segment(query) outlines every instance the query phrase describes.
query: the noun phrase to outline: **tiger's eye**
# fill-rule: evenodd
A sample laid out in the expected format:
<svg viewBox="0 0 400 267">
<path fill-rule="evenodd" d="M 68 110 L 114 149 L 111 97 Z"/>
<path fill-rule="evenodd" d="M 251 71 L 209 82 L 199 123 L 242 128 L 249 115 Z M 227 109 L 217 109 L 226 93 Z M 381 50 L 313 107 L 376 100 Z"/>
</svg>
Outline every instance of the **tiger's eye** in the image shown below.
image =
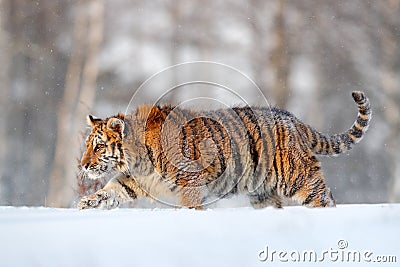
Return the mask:
<svg viewBox="0 0 400 267">
<path fill-rule="evenodd" d="M 94 151 L 97 152 L 101 150 L 101 149 L 105 147 L 105 145 L 100 143 L 96 145 Z"/>
</svg>

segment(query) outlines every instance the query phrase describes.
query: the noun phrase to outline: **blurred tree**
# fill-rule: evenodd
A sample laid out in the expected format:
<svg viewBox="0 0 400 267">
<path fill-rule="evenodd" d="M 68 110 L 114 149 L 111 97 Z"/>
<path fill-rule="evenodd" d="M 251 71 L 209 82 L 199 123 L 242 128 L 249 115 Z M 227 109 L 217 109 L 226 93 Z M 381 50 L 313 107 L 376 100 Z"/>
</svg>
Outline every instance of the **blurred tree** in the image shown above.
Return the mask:
<svg viewBox="0 0 400 267">
<path fill-rule="evenodd" d="M 63 207 L 69 207 L 74 194 L 73 188 L 75 187 L 76 157 L 79 157 L 80 146 L 79 137 L 79 133 L 83 128 L 86 115 L 91 111 L 95 95 L 96 83 L 98 72 L 97 58 L 99 51 L 102 39 L 104 12 L 104 4 L 102 0 L 98 0 L 84 1 L 82 0 L 78 2 L 78 10 L 76 14 L 73 40 L 74 46 L 66 74 L 64 96 L 58 112 L 57 143 L 55 149 L 55 155 L 50 178 L 50 186 L 48 204 L 52 206 Z"/>
<path fill-rule="evenodd" d="M 167 11 L 169 14 L 172 28 L 171 26 L 170 49 L 170 66 L 175 65 L 181 63 L 179 58 L 181 49 L 181 39 L 185 40 L 184 36 L 182 36 L 182 22 L 183 24 L 182 17 L 182 2 L 179 0 L 174 1 L 170 1 L 167 5 Z M 173 84 L 178 84 L 178 74 L 173 68 L 172 75 L 171 79 Z M 170 92 L 170 101 L 173 102 L 179 97 L 176 94 L 177 90 Z"/>
<path fill-rule="evenodd" d="M 266 23 L 263 15 L 260 16 L 260 12 L 262 14 L 264 10 L 265 1 L 259 0 L 250 0 L 248 10 L 248 15 L 245 19 L 249 24 L 251 32 L 251 42 L 253 46 L 253 49 L 249 49 L 249 56 L 251 63 L 251 67 L 255 81 L 263 92 L 266 97 L 269 97 L 268 91 L 267 91 L 269 87 L 267 83 L 265 83 L 265 77 L 263 77 L 264 70 L 270 65 L 267 62 L 269 53 L 268 49 L 265 44 L 264 40 L 269 38 L 265 34 Z M 239 10 L 238 13 L 244 8 L 240 6 L 236 8 Z"/>
<path fill-rule="evenodd" d="M 3 33 L 0 37 L 4 38 L 0 42 L 6 41 L 8 47 L 1 51 L 8 52 L 9 61 L 5 60 L 3 67 L 9 69 L 7 76 L 0 82 L 7 82 L 6 88 L 0 88 L 5 97 L 1 99 L 6 102 L 7 113 L 1 115 L 6 122 L 4 129 L 7 135 L 4 141 L 6 150 L 2 152 L 5 156 L 2 164 L 7 167 L 2 170 L 2 184 L 6 185 L 0 197 L 1 203 L 20 205 L 26 204 L 35 205 L 45 203 L 45 194 L 47 190 L 48 163 L 52 156 L 52 149 L 54 139 L 52 133 L 52 126 L 55 116 L 52 110 L 55 105 L 61 85 L 58 73 L 63 72 L 64 59 L 56 45 L 56 36 L 64 31 L 68 24 L 64 23 L 65 2 L 45 0 L 39 2 L 33 1 L 3 1 L 0 11 L 2 22 L 1 29 Z"/>
<path fill-rule="evenodd" d="M 271 53 L 271 64 L 273 68 L 275 74 L 275 78 L 273 86 L 273 95 L 275 96 L 275 100 L 278 106 L 282 108 L 285 108 L 287 104 L 289 96 L 288 80 L 290 68 L 289 55 L 289 51 L 288 40 L 286 34 L 285 11 L 285 0 L 278 0 L 278 8 L 275 15 L 274 21 L 273 30 L 275 45 Z"/>
<path fill-rule="evenodd" d="M 177 1 L 172 1 L 168 3 L 168 10 L 171 20 L 171 33 L 170 46 L 171 44 L 170 52 L 171 50 L 170 57 L 171 65 L 174 65 L 180 63 L 179 58 L 180 47 L 182 36 L 181 37 L 182 27 L 182 4 L 180 0 L 175 0 Z"/>
<path fill-rule="evenodd" d="M 8 21 L 9 9 L 9 1 L 5 0 L 0 0 L 0 11 L 1 9 L 3 14 L 0 18 L 0 88 L 0 114 L 2 115 L 0 118 L 0 140 L 7 140 L 8 138 L 7 132 L 8 104 L 9 97 L 10 79 L 10 63 L 12 56 L 12 52 L 10 44 L 10 37 L 6 29 L 6 25 Z M 7 149 L 8 143 L 3 141 L 0 146 L 0 200 L 9 190 L 9 180 L 5 179 L 6 174 L 5 170 L 6 166 Z"/>
<path fill-rule="evenodd" d="M 385 144 L 390 148 L 391 174 L 392 178 L 389 185 L 390 191 L 389 200 L 392 202 L 396 202 L 400 201 L 400 154 L 398 148 L 400 148 L 400 109 L 399 105 L 400 101 L 400 80 L 399 76 L 400 70 L 400 60 L 398 54 L 400 42 L 400 2 L 396 0 L 376 2 L 375 4 L 380 11 L 383 22 L 382 32 L 383 38 L 381 38 L 382 60 L 382 86 L 385 96 L 384 114 L 390 130 Z"/>
</svg>

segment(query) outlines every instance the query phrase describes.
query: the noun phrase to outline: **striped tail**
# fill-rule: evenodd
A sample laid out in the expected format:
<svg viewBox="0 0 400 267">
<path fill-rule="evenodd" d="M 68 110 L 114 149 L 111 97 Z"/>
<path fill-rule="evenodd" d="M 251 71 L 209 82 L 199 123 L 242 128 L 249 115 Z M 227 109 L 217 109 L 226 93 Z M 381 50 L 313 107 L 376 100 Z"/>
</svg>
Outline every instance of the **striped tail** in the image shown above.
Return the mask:
<svg viewBox="0 0 400 267">
<path fill-rule="evenodd" d="M 315 153 L 325 155 L 335 155 L 343 153 L 351 149 L 353 145 L 359 142 L 363 137 L 369 126 L 369 123 L 371 119 L 371 111 L 370 104 L 368 99 L 363 92 L 359 91 L 352 92 L 352 96 L 358 107 L 358 115 L 356 120 L 350 129 L 342 133 L 333 135 L 326 135 L 319 132 L 315 130 L 309 126 L 302 127 L 310 147 Z"/>
</svg>

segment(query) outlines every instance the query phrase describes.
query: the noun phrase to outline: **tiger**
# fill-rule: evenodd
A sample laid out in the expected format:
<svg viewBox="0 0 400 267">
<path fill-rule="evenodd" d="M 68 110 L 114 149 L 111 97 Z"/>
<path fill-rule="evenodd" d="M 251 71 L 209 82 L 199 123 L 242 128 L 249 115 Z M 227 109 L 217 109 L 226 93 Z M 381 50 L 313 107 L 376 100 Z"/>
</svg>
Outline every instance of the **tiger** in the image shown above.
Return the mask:
<svg viewBox="0 0 400 267">
<path fill-rule="evenodd" d="M 362 91 L 353 91 L 352 96 L 358 109 L 358 114 L 351 128 L 341 133 L 331 135 L 321 133 L 303 122 L 288 111 L 275 107 L 271 108 L 246 106 L 204 111 L 167 104 L 140 105 L 126 116 L 122 113 L 103 119 L 88 115 L 87 120 L 91 130 L 85 142 L 86 147 L 80 162 L 81 167 L 86 176 L 93 179 L 104 177 L 111 178 L 103 188 L 92 194 L 83 197 L 76 206 L 80 209 L 96 208 L 101 209 L 110 209 L 118 207 L 127 202 L 142 198 L 154 199 L 175 207 L 203 209 L 209 204 L 219 199 L 239 194 L 247 196 L 250 204 L 255 208 L 263 208 L 269 206 L 280 208 L 289 203 L 311 207 L 334 207 L 336 203 L 330 190 L 327 186 L 317 155 L 338 155 L 348 151 L 363 138 L 369 126 L 372 114 L 369 100 Z"/>
</svg>

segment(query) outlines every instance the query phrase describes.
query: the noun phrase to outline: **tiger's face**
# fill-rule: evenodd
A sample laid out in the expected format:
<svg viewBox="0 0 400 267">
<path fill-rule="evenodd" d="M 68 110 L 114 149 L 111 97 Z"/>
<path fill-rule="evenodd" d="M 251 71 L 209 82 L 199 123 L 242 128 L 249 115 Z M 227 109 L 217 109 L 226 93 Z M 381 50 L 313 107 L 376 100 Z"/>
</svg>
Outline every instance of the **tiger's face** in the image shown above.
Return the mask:
<svg viewBox="0 0 400 267">
<path fill-rule="evenodd" d="M 117 116 L 102 120 L 89 115 L 87 118 L 88 123 L 91 127 L 91 131 L 85 142 L 86 148 L 81 160 L 81 166 L 83 171 L 86 172 L 89 178 L 96 179 L 101 177 L 109 172 L 116 171 L 120 171 L 127 174 L 129 173 L 123 145 L 124 115 L 118 114 Z"/>
</svg>

